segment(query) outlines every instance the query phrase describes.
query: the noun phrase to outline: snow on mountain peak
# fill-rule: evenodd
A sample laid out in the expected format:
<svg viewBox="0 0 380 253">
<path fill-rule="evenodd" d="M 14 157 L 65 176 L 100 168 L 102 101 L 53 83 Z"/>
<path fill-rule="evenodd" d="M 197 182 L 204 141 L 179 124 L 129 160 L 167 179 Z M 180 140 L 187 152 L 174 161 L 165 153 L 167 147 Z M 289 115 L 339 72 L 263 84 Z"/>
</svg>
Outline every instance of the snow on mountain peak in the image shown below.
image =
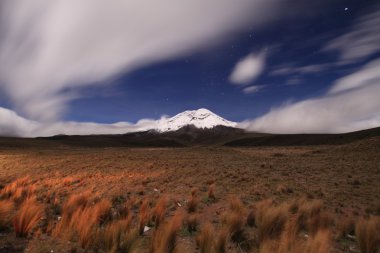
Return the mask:
<svg viewBox="0 0 380 253">
<path fill-rule="evenodd" d="M 212 128 L 219 125 L 230 127 L 236 127 L 236 123 L 227 120 L 217 115 L 205 108 L 203 108 L 196 110 L 191 110 L 185 111 L 174 116 L 170 118 L 163 118 L 158 122 L 156 130 L 160 132 L 175 131 L 185 126 L 189 125 L 193 125 L 198 128 Z"/>
</svg>

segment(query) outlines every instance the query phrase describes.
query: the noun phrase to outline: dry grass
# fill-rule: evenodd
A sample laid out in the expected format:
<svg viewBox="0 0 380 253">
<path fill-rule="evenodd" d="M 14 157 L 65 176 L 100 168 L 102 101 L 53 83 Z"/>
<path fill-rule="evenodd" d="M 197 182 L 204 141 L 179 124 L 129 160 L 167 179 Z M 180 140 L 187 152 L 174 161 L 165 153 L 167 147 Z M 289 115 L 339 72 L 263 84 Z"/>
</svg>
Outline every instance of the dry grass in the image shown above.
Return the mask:
<svg viewBox="0 0 380 253">
<path fill-rule="evenodd" d="M 340 216 L 337 220 L 336 224 L 337 230 L 337 237 L 339 238 L 343 238 L 347 236 L 348 235 L 354 235 L 355 233 L 355 221 L 352 215 L 348 215 L 350 216 L 344 216 L 346 217 Z"/>
<path fill-rule="evenodd" d="M 359 250 L 359 243 L 352 239 L 353 223 L 349 217 L 378 217 L 376 193 L 380 191 L 378 168 L 374 166 L 377 152 L 354 152 L 345 147 L 317 147 L 322 152 L 315 152 L 316 147 L 237 149 L 212 147 L 188 149 L 92 149 L 24 151 L 10 152 L 1 149 L 0 180 L 0 200 L 15 204 L 11 214 L 12 219 L 30 196 L 34 196 L 45 210 L 45 214 L 29 232 L 27 238 L 15 238 L 11 224 L 6 225 L 1 233 L 0 247 L 10 247 L 10 251 L 29 249 L 28 243 L 57 243 L 60 247 L 52 245 L 54 252 L 145 252 L 152 250 L 149 245 L 177 245 L 168 247 L 160 246 L 154 251 L 199 252 L 195 238 L 202 234 L 201 229 L 208 223 L 212 223 L 212 230 L 209 251 L 239 253 L 256 252 L 292 253 L 331 252 L 342 253 L 354 248 Z M 186 217 L 175 234 L 167 232 L 172 217 L 176 210 L 186 213 Z M 360 241 L 369 241 L 375 229 L 366 223 L 360 227 L 358 222 L 357 230 L 366 238 Z M 264 242 L 257 239 L 264 223 L 269 228 Z M 282 209 L 287 219 L 284 225 L 277 220 L 284 215 L 274 215 L 276 208 Z M 193 212 L 188 213 L 188 201 L 192 198 L 197 201 Z M 139 235 L 139 230 L 143 230 L 145 225 L 157 227 Z M 221 188 L 217 188 L 217 201 L 212 201 L 216 181 Z M 351 185 L 353 175 L 360 180 L 361 185 Z M 6 185 L 10 178 L 17 178 L 29 176 Z M 234 194 L 240 196 L 241 200 L 228 198 Z M 276 152 L 287 154 L 280 157 L 272 156 Z M 160 198 L 167 198 L 166 208 L 162 203 Z M 0 211 L 9 208 L 0 204 Z M 293 200 L 306 195 L 307 199 Z M 278 185 L 287 186 L 283 189 L 277 189 Z M 173 239 L 177 243 L 164 243 Z M 347 164 L 355 164 L 354 169 Z M 283 190 L 290 187 L 293 191 Z M 346 156 L 350 152 L 355 156 Z M 332 214 L 336 222 L 332 222 Z"/>
<path fill-rule="evenodd" d="M 22 205 L 14 218 L 13 222 L 14 230 L 16 234 L 16 236 L 22 237 L 26 237 L 37 225 L 43 215 L 44 210 L 43 206 L 36 201 L 35 198 L 30 198 L 25 201 Z"/>
<path fill-rule="evenodd" d="M 214 245 L 215 231 L 213 225 L 210 223 L 205 223 L 202 227 L 200 233 L 197 237 L 197 243 L 199 247 L 201 253 L 213 253 L 214 251 Z"/>
<path fill-rule="evenodd" d="M 129 252 L 132 248 L 136 239 L 138 234 L 136 230 L 132 230 L 131 228 L 132 216 L 128 216 L 127 218 L 120 220 L 116 220 L 106 226 L 103 232 L 100 232 L 99 238 L 102 242 L 106 251 L 111 253 L 122 252 Z"/>
<path fill-rule="evenodd" d="M 365 219 L 363 218 L 358 221 L 356 225 L 355 232 L 357 239 L 361 252 L 362 253 L 374 253 L 378 252 L 379 249 L 380 251 L 380 218 L 378 217 L 370 217 L 369 219 Z"/>
<path fill-rule="evenodd" d="M 255 219 L 257 224 L 258 230 L 258 238 L 259 242 L 264 242 L 262 241 L 269 240 L 278 239 L 283 231 L 285 227 L 286 222 L 288 218 L 288 206 L 286 205 L 275 206 L 271 206 L 271 202 L 264 202 L 260 205 L 258 205 Z"/>
<path fill-rule="evenodd" d="M 216 189 L 215 183 L 214 183 L 210 185 L 208 189 L 208 194 L 207 194 L 209 199 L 215 200 L 216 199 L 215 192 L 215 187 Z"/>
<path fill-rule="evenodd" d="M 198 223 L 198 219 L 196 214 L 190 214 L 192 215 L 188 215 L 186 220 L 187 230 L 192 233 L 193 231 L 194 233 L 197 229 Z"/>
<path fill-rule="evenodd" d="M 140 207 L 139 212 L 139 233 L 141 236 L 144 232 L 144 229 L 147 224 L 149 220 L 149 215 L 148 211 L 149 205 L 149 201 L 148 199 L 144 199 Z"/>
<path fill-rule="evenodd" d="M 215 246 L 214 244 L 215 252 L 218 253 L 224 253 L 226 250 L 226 246 L 228 234 L 229 233 L 227 229 L 223 228 L 222 228 L 220 229 L 219 230 L 217 236 L 215 240 Z"/>
<path fill-rule="evenodd" d="M 0 203 L 0 230 L 7 228 L 11 222 L 14 209 L 14 205 L 13 201 L 9 200 L 1 200 Z"/>
<path fill-rule="evenodd" d="M 224 253 L 226 250 L 227 236 L 228 238 L 229 233 L 228 229 L 224 228 L 221 228 L 217 230 L 219 231 L 215 231 L 214 227 L 211 223 L 207 222 L 202 226 L 202 228 L 196 239 L 198 247 L 199 247 L 201 253 Z"/>
<path fill-rule="evenodd" d="M 82 195 L 75 195 L 69 198 L 63 209 L 63 214 L 61 222 L 59 223 L 54 232 L 54 236 L 62 236 L 67 238 L 71 238 L 78 236 L 80 244 L 83 248 L 87 248 L 91 244 L 92 244 L 97 232 L 97 226 L 102 223 L 110 217 L 111 204 L 109 200 L 102 200 L 92 206 L 89 202 L 90 197 L 86 194 Z"/>
<path fill-rule="evenodd" d="M 109 220 L 111 220 L 111 209 L 112 205 L 110 201 L 107 199 L 103 199 L 95 205 L 93 209 L 94 214 L 93 214 L 96 218 L 96 222 L 100 224 L 101 224 Z"/>
<path fill-rule="evenodd" d="M 187 204 L 187 209 L 188 213 L 191 213 L 196 212 L 198 204 L 199 204 L 199 199 L 196 195 L 192 195 L 188 201 Z"/>
<path fill-rule="evenodd" d="M 179 212 L 177 212 L 174 216 L 167 224 L 160 226 L 160 228 L 153 233 L 152 240 L 151 248 L 150 252 L 153 253 L 171 253 L 175 251 L 176 244 L 177 240 L 177 234 L 182 225 L 183 221 L 183 214 Z"/>
<path fill-rule="evenodd" d="M 30 181 L 29 177 L 22 177 L 7 185 L 1 190 L 0 194 L 1 198 L 8 198 L 12 197 L 19 188 L 27 186 L 27 183 L 28 185 Z"/>
<path fill-rule="evenodd" d="M 152 219 L 156 228 L 160 227 L 159 226 L 162 222 L 164 220 L 168 201 L 166 197 L 164 196 L 165 197 L 161 197 L 158 201 L 152 212 Z"/>
</svg>

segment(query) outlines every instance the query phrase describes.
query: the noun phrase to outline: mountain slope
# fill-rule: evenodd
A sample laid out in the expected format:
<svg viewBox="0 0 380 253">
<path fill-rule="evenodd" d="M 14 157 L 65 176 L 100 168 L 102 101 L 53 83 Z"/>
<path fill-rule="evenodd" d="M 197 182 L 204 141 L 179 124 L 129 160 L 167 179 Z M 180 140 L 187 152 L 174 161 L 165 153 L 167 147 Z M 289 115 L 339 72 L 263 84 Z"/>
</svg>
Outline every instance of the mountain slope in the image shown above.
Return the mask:
<svg viewBox="0 0 380 253">
<path fill-rule="evenodd" d="M 156 131 L 161 132 L 176 131 L 186 126 L 191 125 L 195 126 L 196 128 L 205 129 L 209 129 L 218 126 L 232 127 L 236 127 L 237 123 L 229 121 L 221 117 L 206 109 L 203 108 L 201 109 L 189 111 L 185 111 L 174 116 L 168 119 L 161 119 L 157 124 Z"/>
</svg>

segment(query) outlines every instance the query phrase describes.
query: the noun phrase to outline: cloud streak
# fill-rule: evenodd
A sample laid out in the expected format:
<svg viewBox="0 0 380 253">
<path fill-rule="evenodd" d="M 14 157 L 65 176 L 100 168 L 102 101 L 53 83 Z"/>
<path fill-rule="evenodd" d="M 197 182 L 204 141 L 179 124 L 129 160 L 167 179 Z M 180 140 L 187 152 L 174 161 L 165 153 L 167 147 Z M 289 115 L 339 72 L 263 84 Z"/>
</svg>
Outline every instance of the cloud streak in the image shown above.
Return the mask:
<svg viewBox="0 0 380 253">
<path fill-rule="evenodd" d="M 380 5 L 377 5 L 371 13 L 362 16 L 355 21 L 355 23 L 349 32 L 331 41 L 324 47 L 323 51 L 337 51 L 340 55 L 340 60 L 344 61 L 349 63 L 357 60 L 361 60 L 371 55 L 380 51 L 380 35 L 379 31 L 380 23 Z"/>
<path fill-rule="evenodd" d="M 0 107 L 0 136 L 21 137 L 43 137 L 63 134 L 70 135 L 81 135 L 104 134 L 124 134 L 130 132 L 144 131 L 155 128 L 159 121 L 148 119 L 143 119 L 134 124 L 127 122 L 120 122 L 112 124 L 104 124 L 88 122 L 65 122 L 61 121 L 50 123 L 33 121 L 22 117 L 13 111 Z"/>
<path fill-rule="evenodd" d="M 257 85 L 253 86 L 250 86 L 246 87 L 243 89 L 243 93 L 248 94 L 253 94 L 258 92 L 265 86 L 261 85 Z"/>
</svg>

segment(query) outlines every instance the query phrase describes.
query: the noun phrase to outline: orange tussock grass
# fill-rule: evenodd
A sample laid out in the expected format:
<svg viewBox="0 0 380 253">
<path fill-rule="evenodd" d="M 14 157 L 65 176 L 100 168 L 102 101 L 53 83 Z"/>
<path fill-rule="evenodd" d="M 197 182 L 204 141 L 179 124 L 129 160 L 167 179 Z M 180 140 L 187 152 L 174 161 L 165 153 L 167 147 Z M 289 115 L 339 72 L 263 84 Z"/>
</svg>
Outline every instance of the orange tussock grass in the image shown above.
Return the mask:
<svg viewBox="0 0 380 253">
<path fill-rule="evenodd" d="M 30 179 L 28 177 L 24 177 L 16 180 L 3 188 L 0 193 L 1 198 L 8 198 L 13 200 L 19 204 L 24 200 L 27 198 L 33 197 L 37 187 L 33 184 L 31 185 L 27 185 L 30 183 Z"/>
<path fill-rule="evenodd" d="M 336 225 L 338 233 L 338 238 L 342 238 L 348 235 L 354 235 L 355 233 L 355 223 L 354 219 L 351 215 L 349 216 L 343 217 L 339 217 L 336 223 L 337 223 Z"/>
<path fill-rule="evenodd" d="M 148 199 L 144 199 L 140 207 L 139 212 L 139 222 L 138 220 L 139 226 L 139 233 L 141 236 L 144 232 L 144 228 L 147 223 L 148 223 L 149 219 L 148 206 L 149 208 L 149 201 Z"/>
<path fill-rule="evenodd" d="M 94 229 L 94 225 L 96 224 L 97 219 L 95 215 L 94 216 L 94 212 L 93 208 L 87 208 L 83 209 L 79 209 L 73 213 L 68 227 L 66 231 L 69 235 L 73 236 L 74 234 L 78 236 L 79 237 L 79 241 L 82 247 L 82 248 L 86 248 L 91 243 L 91 239 L 95 238 L 96 232 Z"/>
<path fill-rule="evenodd" d="M 200 233 L 197 237 L 197 245 L 199 246 L 200 250 L 201 253 L 213 253 L 214 251 L 214 243 L 215 231 L 213 226 L 211 223 L 207 222 L 202 227 Z"/>
<path fill-rule="evenodd" d="M 191 196 L 195 197 L 196 196 L 198 192 L 198 188 L 194 188 L 196 187 L 192 188 L 190 194 L 191 192 Z"/>
<path fill-rule="evenodd" d="M 3 200 L 1 201 L 0 202 L 0 230 L 6 227 L 10 224 L 12 218 L 12 214 L 14 210 L 14 206 L 13 201 L 9 200 Z"/>
<path fill-rule="evenodd" d="M 13 220 L 14 230 L 16 234 L 16 236 L 23 237 L 27 236 L 36 226 L 41 218 L 43 214 L 44 210 L 43 206 L 37 202 L 35 198 L 30 198 L 25 201 L 20 208 Z"/>
<path fill-rule="evenodd" d="M 226 213 L 224 218 L 227 228 L 228 231 L 232 241 L 235 242 L 239 242 L 242 238 L 245 222 L 246 222 L 244 217 L 245 209 L 243 204 L 239 198 L 235 196 L 230 199 L 230 201 L 229 212 Z"/>
<path fill-rule="evenodd" d="M 215 192 L 215 186 L 216 188 L 215 184 L 211 184 L 208 189 L 208 198 L 211 199 L 215 200 L 216 199 Z"/>
<path fill-rule="evenodd" d="M 79 194 L 71 195 L 64 205 L 62 210 L 65 216 L 66 215 L 69 219 L 72 215 L 76 210 L 85 208 L 86 205 L 90 202 L 91 196 L 92 195 L 91 192 L 85 192 L 81 194 Z"/>
<path fill-rule="evenodd" d="M 260 248 L 259 253 L 326 253 L 330 252 L 331 246 L 330 232 L 327 230 L 320 230 L 313 236 L 309 237 L 306 241 L 302 238 L 298 238 L 286 235 L 282 236 L 280 240 L 267 240 L 260 244 Z"/>
<path fill-rule="evenodd" d="M 187 204 L 187 209 L 188 213 L 192 213 L 195 212 L 199 203 L 199 200 L 197 196 L 196 195 L 192 195 Z"/>
<path fill-rule="evenodd" d="M 253 208 L 252 207 L 247 216 L 246 222 L 249 227 L 253 227 L 256 226 L 255 215 L 255 209 Z"/>
<path fill-rule="evenodd" d="M 177 211 L 172 219 L 166 224 L 161 226 L 158 230 L 154 231 L 152 238 L 151 250 L 149 251 L 152 253 L 171 253 L 175 251 L 176 244 L 177 240 L 177 234 L 179 230 L 182 226 L 183 220 L 183 214 Z"/>
<path fill-rule="evenodd" d="M 107 199 L 103 199 L 95 205 L 94 208 L 95 215 L 98 223 L 103 223 L 106 221 L 111 219 L 111 210 L 112 206 L 111 202 Z"/>
<path fill-rule="evenodd" d="M 239 242 L 242 237 L 244 230 L 245 221 L 244 216 L 241 215 L 241 214 L 234 212 L 232 213 L 228 213 L 226 216 L 226 224 L 232 241 L 235 242 Z"/>
<path fill-rule="evenodd" d="M 10 198 L 15 192 L 19 187 L 25 187 L 30 181 L 31 180 L 27 177 L 22 177 L 24 178 L 20 178 L 11 183 L 7 185 L 1 190 L 0 195 L 3 198 Z"/>
<path fill-rule="evenodd" d="M 321 229 L 323 230 L 319 230 L 309 239 L 308 239 L 304 250 L 298 252 L 313 253 L 325 253 L 330 252 L 331 247 L 330 232 L 325 229 Z"/>
<path fill-rule="evenodd" d="M 62 226 L 58 227 L 57 234 L 61 234 L 72 237 L 76 235 L 79 239 L 82 248 L 86 248 L 93 243 L 96 236 L 98 226 L 99 226 L 102 221 L 102 217 L 108 212 L 109 212 L 110 206 L 108 206 L 108 201 L 101 201 L 93 206 L 87 206 L 82 209 L 80 208 L 73 212 L 70 219 L 67 224 L 61 222 Z"/>
<path fill-rule="evenodd" d="M 372 216 L 368 219 L 361 218 L 357 223 L 355 228 L 355 232 L 357 240 L 358 243 L 361 251 L 361 253 L 376 253 L 376 252 L 380 247 L 380 218 Z"/>
<path fill-rule="evenodd" d="M 301 230 L 306 229 L 309 233 L 314 234 L 319 230 L 328 228 L 332 223 L 332 219 L 330 215 L 323 210 L 323 204 L 321 200 L 315 200 L 311 201 L 299 200 L 298 209 L 298 216 L 297 221 L 298 229 Z"/>
<path fill-rule="evenodd" d="M 132 245 L 134 240 L 131 239 L 134 238 L 138 235 L 135 231 L 131 231 L 130 229 L 132 218 L 131 214 L 129 216 L 121 220 L 114 221 L 106 226 L 103 233 L 101 234 L 100 238 L 107 252 L 128 252 Z"/>
<path fill-rule="evenodd" d="M 63 206 L 62 211 L 62 218 L 53 232 L 53 235 L 58 236 L 58 235 L 62 235 L 69 227 L 72 219 L 73 214 L 79 210 L 83 209 L 89 204 L 91 196 L 91 192 L 84 192 L 86 193 L 79 194 L 75 194 L 70 196 Z"/>
<path fill-rule="evenodd" d="M 216 232 L 213 225 L 209 222 L 206 222 L 202 227 L 202 228 L 200 232 L 196 238 L 196 241 L 201 253 L 224 253 L 226 250 L 226 246 L 227 238 L 229 233 L 228 229 L 224 228 L 221 228 Z"/>
<path fill-rule="evenodd" d="M 258 238 L 260 243 L 268 239 L 274 239 L 279 238 L 285 227 L 286 222 L 288 218 L 288 205 L 273 206 L 271 202 L 266 201 L 258 205 L 256 213 L 256 222 L 258 229 Z"/>
<path fill-rule="evenodd" d="M 235 213 L 243 214 L 244 212 L 244 206 L 240 199 L 236 196 L 233 196 L 229 201 L 229 205 L 230 211 L 231 211 Z"/>
<path fill-rule="evenodd" d="M 224 253 L 225 251 L 227 238 L 228 234 L 228 231 L 229 230 L 221 228 L 223 229 L 220 229 L 215 240 L 214 248 L 216 253 Z"/>
<path fill-rule="evenodd" d="M 62 182 L 64 186 L 68 186 L 72 184 L 76 181 L 76 179 L 72 177 L 66 177 L 62 179 Z"/>
<path fill-rule="evenodd" d="M 156 228 L 158 228 L 161 223 L 164 219 L 167 206 L 167 202 L 168 202 L 166 197 L 161 197 L 158 201 L 152 212 L 152 221 L 153 221 Z"/>
<path fill-rule="evenodd" d="M 285 226 L 282 230 L 278 231 L 278 237 L 269 237 L 264 240 L 260 242 L 260 253 L 326 253 L 330 252 L 331 246 L 331 232 L 327 229 L 321 229 L 317 231 L 313 234 L 308 236 L 305 241 L 305 237 L 298 234 L 298 229 L 297 216 L 296 214 L 290 215 L 286 221 Z M 281 210 L 288 208 L 287 207 L 286 203 L 281 205 L 273 208 L 281 208 Z"/>
<path fill-rule="evenodd" d="M 198 220 L 197 215 L 193 214 L 191 215 L 189 215 L 186 220 L 187 230 L 190 232 L 195 232 L 197 230 Z"/>
</svg>

